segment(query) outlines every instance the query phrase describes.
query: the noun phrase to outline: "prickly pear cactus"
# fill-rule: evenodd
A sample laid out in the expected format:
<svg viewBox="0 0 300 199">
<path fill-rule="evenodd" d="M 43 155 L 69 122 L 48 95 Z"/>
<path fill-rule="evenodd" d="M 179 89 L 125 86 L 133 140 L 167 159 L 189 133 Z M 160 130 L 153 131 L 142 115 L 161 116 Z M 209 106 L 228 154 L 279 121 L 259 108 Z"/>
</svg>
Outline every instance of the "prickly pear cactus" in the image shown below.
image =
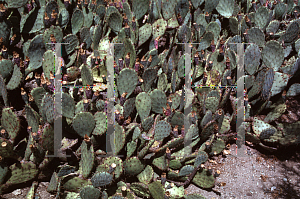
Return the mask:
<svg viewBox="0 0 300 199">
<path fill-rule="evenodd" d="M 213 174 L 211 168 L 205 168 L 208 160 L 223 152 L 227 144 L 235 141 L 235 131 L 245 130 L 245 143 L 259 146 L 269 151 L 284 151 L 300 143 L 299 128 L 299 55 L 300 44 L 299 1 L 282 1 L 192 0 L 160 0 L 100 1 L 89 0 L 77 1 L 40 1 L 8 0 L 0 4 L 0 94 L 1 118 L 0 131 L 0 195 L 11 191 L 21 184 L 31 186 L 26 197 L 33 198 L 36 188 L 36 181 L 43 177 L 46 169 L 51 179 L 47 191 L 59 198 L 140 198 L 205 198 L 198 194 L 185 193 L 185 188 L 191 184 L 204 189 L 212 189 L 219 174 Z M 236 130 L 235 122 L 239 105 L 238 91 L 244 90 L 245 122 Z M 186 76 L 186 56 L 191 53 L 190 77 Z M 240 63 L 245 63 L 244 73 L 240 69 Z M 185 43 L 189 45 L 190 52 L 186 52 Z M 114 49 L 109 48 L 112 43 Z"/>
</svg>

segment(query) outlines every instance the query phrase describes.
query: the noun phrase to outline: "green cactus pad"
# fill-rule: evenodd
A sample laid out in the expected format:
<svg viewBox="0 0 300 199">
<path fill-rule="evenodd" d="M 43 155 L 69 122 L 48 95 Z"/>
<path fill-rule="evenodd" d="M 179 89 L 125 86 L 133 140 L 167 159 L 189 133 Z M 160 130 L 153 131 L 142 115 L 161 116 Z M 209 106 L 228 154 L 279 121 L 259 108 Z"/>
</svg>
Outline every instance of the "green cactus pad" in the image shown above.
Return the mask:
<svg viewBox="0 0 300 199">
<path fill-rule="evenodd" d="M 150 197 L 150 195 L 149 190 L 147 185 L 143 183 L 133 183 L 130 185 L 130 189 L 138 196 L 143 197 Z"/>
<path fill-rule="evenodd" d="M 273 68 L 274 71 L 278 71 L 284 59 L 283 49 L 280 44 L 276 41 L 272 41 L 274 40 L 267 42 L 265 46 L 262 51 L 262 59 L 264 63 L 265 63 L 267 67 Z"/>
<path fill-rule="evenodd" d="M 277 72 L 275 72 L 274 77 L 273 83 L 270 93 L 271 91 L 271 96 L 275 96 L 276 94 L 280 93 L 284 90 L 287 85 L 289 80 L 290 80 L 291 76 L 288 74 Z"/>
<path fill-rule="evenodd" d="M 7 89 L 9 90 L 13 90 L 17 88 L 20 84 L 22 79 L 22 74 L 18 66 L 16 65 L 14 65 L 14 69 L 13 74 L 11 78 L 6 86 Z"/>
<path fill-rule="evenodd" d="M 50 36 L 52 34 L 53 34 L 55 38 L 58 43 L 62 42 L 63 38 L 63 32 L 61 28 L 56 26 L 52 26 L 48 29 L 46 29 L 43 35 L 43 39 L 44 43 L 51 43 Z M 51 45 L 46 44 L 48 45 L 45 46 L 46 50 L 51 50 Z"/>
<path fill-rule="evenodd" d="M 64 8 L 60 9 L 58 17 L 58 22 L 60 27 L 62 28 L 66 28 L 66 27 L 69 22 L 70 15 L 68 11 Z"/>
<path fill-rule="evenodd" d="M 206 31 L 206 32 L 203 37 L 200 41 L 199 47 L 198 47 L 197 51 L 199 51 L 207 49 L 210 45 L 212 40 L 214 40 L 214 33 L 209 31 Z"/>
<path fill-rule="evenodd" d="M 205 101 L 205 108 L 208 110 L 212 110 L 210 111 L 215 112 L 217 110 L 219 103 L 219 102 L 218 98 L 214 97 L 207 97 Z"/>
<path fill-rule="evenodd" d="M 280 22 L 277 20 L 272 20 L 269 24 L 267 28 L 266 27 L 266 31 L 269 35 L 269 33 L 274 33 L 275 34 L 277 32 L 280 25 Z"/>
<path fill-rule="evenodd" d="M 255 17 L 255 21 L 256 27 L 257 25 L 260 29 L 264 29 L 266 26 L 269 20 L 269 11 L 266 7 L 262 6 L 260 6 L 257 10 L 254 16 Z"/>
<path fill-rule="evenodd" d="M 93 13 L 91 11 L 84 7 L 83 10 L 82 15 L 83 13 L 84 20 L 83 27 L 85 27 L 90 28 L 93 23 Z"/>
<path fill-rule="evenodd" d="M 25 0 L 6 0 L 5 2 L 7 3 L 7 7 L 10 8 L 20 8 L 26 5 L 27 1 Z"/>
<path fill-rule="evenodd" d="M 164 91 L 166 90 L 168 81 L 167 80 L 167 75 L 165 73 L 161 73 L 158 77 L 158 81 L 157 86 L 158 89 Z"/>
<path fill-rule="evenodd" d="M 81 157 L 80 164 L 79 162 L 82 172 L 82 176 L 85 178 L 87 178 L 91 172 L 93 168 L 94 158 L 94 151 L 93 146 L 89 144 L 84 141 L 83 141 L 81 145 Z"/>
<path fill-rule="evenodd" d="M 143 44 L 151 37 L 152 33 L 152 28 L 151 24 L 147 23 L 143 25 L 139 30 L 139 41 L 138 46 L 141 46 Z"/>
<path fill-rule="evenodd" d="M 117 164 L 116 165 L 116 167 L 114 171 L 114 178 L 117 179 L 122 175 L 123 171 L 123 165 L 122 160 L 118 157 L 108 157 L 103 160 L 103 164 L 109 165 L 109 166 L 113 163 Z"/>
<path fill-rule="evenodd" d="M 276 128 L 269 124 L 260 120 L 256 117 L 254 117 L 254 122 L 253 120 L 252 128 L 254 132 L 257 136 L 260 136 L 262 133 L 263 132 L 269 129 L 275 129 L 271 131 L 274 131 L 272 132 L 276 131 Z"/>
<path fill-rule="evenodd" d="M 39 140 L 41 147 L 45 150 L 49 150 L 47 151 L 53 152 L 54 150 L 53 146 L 54 142 L 54 129 L 52 125 L 48 124 L 46 124 L 43 129 L 43 131 L 41 135 L 41 139 Z"/>
<path fill-rule="evenodd" d="M 87 185 L 91 185 L 92 183 L 90 181 L 83 179 L 79 177 L 73 177 L 72 175 L 72 177 L 64 179 L 64 182 L 62 188 L 64 188 L 64 190 L 70 191 L 79 192 L 81 188 Z"/>
<path fill-rule="evenodd" d="M 221 16 L 222 14 L 222 16 L 227 18 L 231 17 L 234 11 L 235 1 L 233 0 L 219 0 L 219 2 L 216 8 L 216 9 Z"/>
<path fill-rule="evenodd" d="M 157 70 L 152 68 L 147 68 L 144 72 L 142 77 L 143 81 L 144 81 L 142 86 L 144 91 L 147 92 L 150 90 L 153 83 L 157 77 Z"/>
<path fill-rule="evenodd" d="M 214 36 L 214 41 L 216 42 L 218 39 L 220 35 L 221 29 L 218 23 L 216 22 L 210 22 L 206 27 L 206 32 L 212 32 Z"/>
<path fill-rule="evenodd" d="M 73 124 L 72 125 L 74 129 L 77 133 L 79 135 L 82 137 L 86 134 L 90 137 L 91 134 L 94 129 L 95 125 L 95 123 L 94 116 L 89 112 L 80 112 L 82 113 L 77 113 L 73 120 Z"/>
<path fill-rule="evenodd" d="M 12 171 L 11 175 L 7 182 L 5 184 L 6 187 L 24 183 L 32 180 L 36 177 L 38 173 L 38 168 L 37 170 L 36 165 L 30 162 L 26 163 L 22 163 L 21 165 L 14 164 L 10 166 L 10 170 Z"/>
<path fill-rule="evenodd" d="M 7 59 L 2 59 L 0 62 L 0 73 L 4 79 L 6 78 L 12 73 L 14 66 L 12 61 Z"/>
<path fill-rule="evenodd" d="M 209 0 L 205 0 L 205 6 L 204 11 L 210 13 L 216 8 L 219 3 L 220 0 L 212 0 L 214 1 Z"/>
<path fill-rule="evenodd" d="M 94 129 L 92 134 L 95 135 L 102 135 L 106 132 L 107 128 L 107 120 L 106 116 L 107 117 L 105 113 L 103 112 L 96 112 L 94 116 L 96 123 L 95 129 Z"/>
<path fill-rule="evenodd" d="M 294 42 L 298 37 L 300 29 L 300 25 L 297 21 L 293 21 L 295 22 L 290 23 L 287 28 L 285 33 L 282 37 L 282 39 L 284 42 L 284 43 L 288 45 L 289 44 Z"/>
<path fill-rule="evenodd" d="M 162 114 L 163 112 L 163 107 L 166 108 L 167 98 L 166 99 L 166 94 L 162 91 L 158 89 L 154 89 L 150 94 L 151 102 L 152 111 L 156 112 L 157 113 Z"/>
<path fill-rule="evenodd" d="M 43 40 L 43 36 L 44 35 L 40 34 L 36 36 L 31 40 L 28 50 L 28 57 L 30 58 L 30 62 L 28 68 L 25 70 L 28 71 L 27 74 L 32 71 L 42 66 L 42 64 L 43 56 L 46 50 L 45 47 Z"/>
<path fill-rule="evenodd" d="M 142 124 L 141 125 L 143 129 L 143 130 L 147 132 L 152 126 L 154 122 L 154 116 L 152 115 L 153 116 L 149 116 L 142 120 Z"/>
<path fill-rule="evenodd" d="M 148 184 L 152 181 L 154 174 L 153 168 L 149 165 L 147 165 L 145 169 L 139 174 L 137 176 L 138 179 L 141 183 Z"/>
<path fill-rule="evenodd" d="M 117 85 L 120 96 L 121 95 L 126 92 L 127 92 L 126 98 L 128 98 L 132 93 L 134 91 L 139 79 L 136 73 L 133 69 L 125 68 L 120 73 L 117 78 Z"/>
<path fill-rule="evenodd" d="M 202 140 L 206 140 L 209 136 L 213 134 L 214 126 L 215 123 L 216 125 L 216 122 L 212 121 L 210 122 L 206 125 L 205 126 L 202 131 L 201 134 L 201 138 Z"/>
<path fill-rule="evenodd" d="M 148 116 L 149 116 L 151 109 L 151 100 L 150 96 L 145 92 L 143 92 L 138 94 L 135 100 L 135 105 L 138 113 L 141 119 L 142 120 L 143 120 Z"/>
<path fill-rule="evenodd" d="M 101 193 L 99 189 L 92 187 L 94 186 L 89 185 L 85 186 L 85 187 L 81 189 L 80 194 L 80 198 L 83 199 L 99 199 L 101 195 Z"/>
<path fill-rule="evenodd" d="M 250 29 L 249 28 L 248 33 L 249 43 L 254 43 L 260 47 L 263 47 L 265 44 L 265 36 L 262 30 L 258 28 L 254 27 Z"/>
<path fill-rule="evenodd" d="M 51 50 L 49 50 L 45 52 L 43 56 L 43 62 L 42 67 L 43 65 L 43 70 L 45 77 L 47 77 L 50 81 L 50 70 L 54 75 L 55 71 L 55 56 L 53 51 Z"/>
<path fill-rule="evenodd" d="M 194 171 L 195 167 L 191 165 L 186 165 L 180 169 L 179 173 L 179 177 L 185 176 L 189 175 Z"/>
<path fill-rule="evenodd" d="M 62 115 L 65 117 L 69 118 L 73 118 L 75 114 L 75 102 L 73 98 L 72 98 L 70 94 L 66 93 L 62 93 Z"/>
<path fill-rule="evenodd" d="M 91 181 L 93 185 L 95 188 L 104 186 L 108 185 L 112 183 L 113 177 L 112 175 L 106 172 L 102 172 L 98 173 L 95 173 L 91 179 Z"/>
<path fill-rule="evenodd" d="M 5 182 L 6 178 L 6 177 L 9 172 L 8 166 L 4 165 L 6 164 L 1 164 L 0 167 L 0 184 L 3 184 Z"/>
<path fill-rule="evenodd" d="M 195 9 L 196 9 L 204 3 L 204 0 L 191 0 L 191 2 Z"/>
<path fill-rule="evenodd" d="M 200 125 L 202 129 L 208 122 L 210 122 L 212 119 L 212 111 L 211 110 L 207 110 L 202 120 L 201 121 Z"/>
<path fill-rule="evenodd" d="M 195 160 L 194 165 L 195 167 L 199 167 L 198 166 L 205 163 L 208 159 L 208 155 L 207 153 L 203 151 L 199 151 Z"/>
<path fill-rule="evenodd" d="M 41 111 L 45 118 L 48 123 L 53 123 L 54 121 L 54 101 L 53 96 L 52 96 L 49 94 L 45 94 L 43 98 L 42 99 L 41 107 Z"/>
<path fill-rule="evenodd" d="M 9 43 L 10 33 L 11 31 L 10 26 L 8 22 L 9 21 L 3 21 L 1 22 L 0 23 L 0 37 L 4 38 L 3 39 L 3 44 L 8 45 Z"/>
<path fill-rule="evenodd" d="M 164 138 L 169 136 L 172 131 L 172 127 L 171 126 L 168 122 L 164 121 L 161 121 L 157 122 L 157 123 L 155 127 L 155 132 L 154 139 L 158 141 L 163 140 Z"/>
<path fill-rule="evenodd" d="M 55 193 L 57 190 L 58 186 L 58 182 L 59 180 L 56 172 L 55 171 L 52 175 L 51 180 L 50 178 L 50 182 L 47 188 L 47 192 L 51 193 Z"/>
<path fill-rule="evenodd" d="M 108 18 L 108 24 L 111 29 L 115 32 L 119 32 L 121 30 L 122 26 L 123 19 L 120 13 L 118 12 L 113 12 L 115 13 L 111 13 Z"/>
<path fill-rule="evenodd" d="M 264 82 L 261 93 L 262 93 L 262 97 L 264 100 L 268 100 L 270 96 L 270 91 L 272 87 L 274 79 L 274 77 L 275 73 L 273 69 L 271 68 L 272 69 L 268 69 L 265 74 Z"/>
<path fill-rule="evenodd" d="M 146 13 L 148 11 L 149 7 L 149 1 L 147 0 L 133 0 L 131 1 L 132 5 L 132 10 L 137 20 L 141 19 Z"/>
<path fill-rule="evenodd" d="M 32 128 L 32 132 L 37 132 L 39 128 L 39 121 L 40 117 L 38 113 L 33 109 L 30 106 L 26 105 L 25 104 L 26 117 L 27 123 L 28 121 L 28 126 L 31 126 Z"/>
<path fill-rule="evenodd" d="M 160 183 L 162 182 L 156 181 L 148 185 L 149 190 L 151 195 L 154 199 L 160 199 L 164 198 L 165 194 L 165 191 L 163 185 Z"/>
<path fill-rule="evenodd" d="M 81 43 L 85 42 L 86 44 L 86 48 L 90 48 L 92 43 L 92 38 L 90 33 L 90 29 L 86 27 L 82 27 L 84 28 L 81 28 L 80 33 L 80 43 Z"/>
<path fill-rule="evenodd" d="M 77 34 L 82 27 L 84 23 L 84 16 L 82 11 L 78 9 L 77 9 L 73 12 L 71 20 L 72 31 L 72 34 Z"/>
<path fill-rule="evenodd" d="M 5 128 L 9 135 L 11 140 L 15 140 L 15 139 L 17 136 L 20 129 L 20 122 L 17 116 L 12 110 L 11 108 L 5 108 L 3 109 L 2 110 L 1 124 L 4 129 Z"/>
<path fill-rule="evenodd" d="M 197 172 L 192 181 L 194 184 L 200 187 L 205 188 L 212 188 L 214 186 L 215 182 L 215 180 L 213 176 L 212 175 L 208 175 L 207 172 L 209 172 L 205 169 L 204 168 L 201 172 L 199 171 Z"/>
<path fill-rule="evenodd" d="M 284 3 L 281 2 L 279 3 L 275 6 L 274 12 L 276 20 L 277 19 L 281 19 L 285 13 L 287 9 L 287 5 Z"/>
<path fill-rule="evenodd" d="M 260 65 L 261 53 L 258 45 L 254 44 L 250 44 L 247 48 L 245 52 L 245 70 L 249 73 L 247 74 L 253 75 L 255 73 L 259 66 Z"/>
<path fill-rule="evenodd" d="M 222 139 L 218 138 L 219 139 L 214 140 L 212 143 L 210 155 L 220 154 L 225 148 L 225 143 Z"/>
<path fill-rule="evenodd" d="M 239 30 L 238 26 L 239 27 L 238 19 L 235 17 L 230 17 L 229 20 L 229 24 L 231 32 L 235 35 L 237 35 Z"/>
<path fill-rule="evenodd" d="M 126 174 L 134 176 L 135 175 L 137 175 L 143 171 L 145 166 L 137 157 L 132 157 L 130 158 L 126 160 L 125 159 L 124 165 L 124 169 Z"/>
<path fill-rule="evenodd" d="M 167 23 L 166 21 L 162 19 L 158 19 L 157 21 L 152 24 L 152 30 L 153 38 L 156 38 L 163 35 L 165 32 L 167 27 Z M 158 25 L 158 29 L 157 27 Z"/>
<path fill-rule="evenodd" d="M 286 94 L 287 97 L 292 97 L 296 96 L 300 94 L 300 84 L 298 83 L 294 83 L 296 84 L 292 84 Z"/>
<path fill-rule="evenodd" d="M 281 116 L 286 110 L 286 105 L 284 104 L 280 104 L 277 106 L 272 110 L 268 113 L 264 120 L 264 122 L 269 123 L 275 120 Z"/>
<path fill-rule="evenodd" d="M 123 127 L 118 124 L 115 124 L 114 139 L 110 141 L 112 142 L 113 140 L 112 146 L 113 144 L 113 148 L 114 154 L 118 154 L 121 151 L 125 144 L 125 141 L 126 135 Z"/>
<path fill-rule="evenodd" d="M 72 34 L 69 34 L 63 38 L 63 43 L 68 43 L 70 44 L 66 44 L 62 46 L 63 52 L 63 56 L 65 56 L 64 51 L 68 54 L 67 55 L 71 54 L 75 49 L 78 45 L 79 47 L 79 41 L 76 35 Z"/>
<path fill-rule="evenodd" d="M 0 140 L 1 147 L 0 150 L 0 156 L 3 158 L 11 158 L 16 159 L 17 157 L 15 152 L 14 151 L 13 147 L 13 143 L 8 140 L 5 139 L 1 137 Z M 3 147 L 4 144 L 5 144 L 7 145 Z"/>
<path fill-rule="evenodd" d="M 176 111 L 173 116 L 171 120 L 171 124 L 173 128 L 177 125 L 178 125 L 178 129 L 181 129 L 184 124 L 184 114 L 178 111 Z"/>
</svg>

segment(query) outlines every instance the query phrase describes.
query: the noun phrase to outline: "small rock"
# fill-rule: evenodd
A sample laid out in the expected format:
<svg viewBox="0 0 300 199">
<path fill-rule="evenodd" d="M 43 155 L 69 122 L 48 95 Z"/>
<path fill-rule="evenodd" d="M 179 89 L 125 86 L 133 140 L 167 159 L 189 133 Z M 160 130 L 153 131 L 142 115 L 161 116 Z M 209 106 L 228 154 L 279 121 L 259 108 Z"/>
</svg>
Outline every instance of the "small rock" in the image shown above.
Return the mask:
<svg viewBox="0 0 300 199">
<path fill-rule="evenodd" d="M 245 195 L 249 196 L 252 196 L 252 193 L 249 192 Z"/>
<path fill-rule="evenodd" d="M 271 188 L 271 192 L 275 190 L 277 188 L 274 186 L 272 187 Z"/>
<path fill-rule="evenodd" d="M 287 182 L 287 178 L 283 178 L 283 181 Z"/>
<path fill-rule="evenodd" d="M 17 189 L 11 193 L 15 195 L 17 195 L 15 196 L 22 194 L 22 193 L 21 189 Z"/>
</svg>

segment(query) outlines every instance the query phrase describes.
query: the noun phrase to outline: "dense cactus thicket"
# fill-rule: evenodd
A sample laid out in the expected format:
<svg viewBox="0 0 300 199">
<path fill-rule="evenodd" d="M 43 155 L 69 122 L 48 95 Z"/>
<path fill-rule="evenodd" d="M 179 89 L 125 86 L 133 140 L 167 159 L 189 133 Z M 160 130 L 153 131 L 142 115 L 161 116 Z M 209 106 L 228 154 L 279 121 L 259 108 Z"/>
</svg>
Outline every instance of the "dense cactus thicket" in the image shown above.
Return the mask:
<svg viewBox="0 0 300 199">
<path fill-rule="evenodd" d="M 80 199 L 112 199 L 141 197 L 158 199 L 167 198 L 181 198 L 192 199 L 205 198 L 197 194 L 186 194 L 185 189 L 191 182 L 201 188 L 208 189 L 213 188 L 220 171 L 205 167 L 204 163 L 210 158 L 223 152 L 227 144 L 234 141 L 238 132 L 244 130 L 247 144 L 259 145 L 270 152 L 300 143 L 300 97 L 300 58 L 300 1 L 294 0 L 117 0 L 1 0 L 0 5 L 0 93 L 1 99 L 0 194 L 6 193 L 25 183 L 33 184 L 26 198 L 40 198 L 35 191 L 38 181 L 49 181 L 48 192 L 55 194 L 57 198 Z M 107 84 L 109 80 L 107 66 L 109 61 L 114 62 L 115 99 L 114 106 L 115 113 L 114 140 L 111 147 L 116 156 L 103 157 L 106 153 L 107 114 L 108 109 Z M 62 134 L 61 153 L 71 157 L 47 157 L 54 153 L 54 124 L 55 118 L 54 103 L 58 100 L 62 101 Z M 241 126 L 236 128 L 237 81 L 245 81 L 245 119 Z M 55 98 L 55 63 L 58 58 L 55 51 L 55 43 L 68 43 L 62 45 L 61 71 L 63 88 L 60 100 Z M 242 60 L 235 43 L 250 43 L 244 45 L 244 76 L 237 78 L 237 63 Z M 185 75 L 186 52 L 184 43 L 191 43 L 191 77 Z M 109 43 L 123 43 L 114 47 L 114 60 L 108 60 L 107 53 Z M 188 99 L 185 87 L 185 78 L 191 78 L 191 88 Z M 183 115 L 187 106 L 193 107 L 188 116 Z M 185 129 L 185 120 L 191 124 Z M 187 137 L 191 143 L 186 144 Z"/>
</svg>

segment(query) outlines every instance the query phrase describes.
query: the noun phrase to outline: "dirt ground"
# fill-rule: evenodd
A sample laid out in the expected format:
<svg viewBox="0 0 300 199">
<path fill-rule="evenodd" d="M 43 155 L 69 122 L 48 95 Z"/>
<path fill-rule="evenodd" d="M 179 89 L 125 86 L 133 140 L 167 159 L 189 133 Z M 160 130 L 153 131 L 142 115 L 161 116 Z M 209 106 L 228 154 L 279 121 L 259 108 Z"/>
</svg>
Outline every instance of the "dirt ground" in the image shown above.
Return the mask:
<svg viewBox="0 0 300 199">
<path fill-rule="evenodd" d="M 275 155 L 262 154 L 259 149 L 247 147 L 245 153 L 245 157 L 236 157 L 235 154 L 236 145 L 232 144 L 230 148 L 230 155 L 224 156 L 222 155 L 216 156 L 212 159 L 206 162 L 206 167 L 211 166 L 214 171 L 221 170 L 221 175 L 217 177 L 215 187 L 209 190 L 204 190 L 193 185 L 190 185 L 187 189 L 187 193 L 199 193 L 208 199 L 229 199 L 233 198 L 240 199 L 246 199 L 250 198 L 261 199 L 271 199 L 275 198 L 290 199 L 295 199 L 300 198 L 300 153 L 290 149 Z M 26 197 L 29 187 L 26 188 L 18 189 L 10 193 L 3 195 L 2 198 L 7 199 L 21 199 Z M 38 187 L 37 192 L 41 199 L 54 199 L 56 196 L 49 194 L 46 190 L 49 182 L 41 182 Z"/>
<path fill-rule="evenodd" d="M 211 190 L 203 190 L 191 184 L 187 189 L 188 193 L 199 193 L 208 199 L 216 198 L 227 199 L 235 198 L 240 199 L 248 198 L 263 199 L 271 199 L 275 198 L 294 199 L 300 198 L 300 156 L 298 152 L 287 151 L 274 155 L 264 155 L 257 149 L 246 147 L 245 157 L 235 157 L 236 144 L 232 144 L 230 150 L 230 154 L 225 158 L 221 155 L 217 156 L 214 160 L 217 164 L 209 161 L 205 164 L 210 166 L 216 170 L 220 170 L 221 172 L 220 176 L 216 178 L 216 186 Z"/>
</svg>

